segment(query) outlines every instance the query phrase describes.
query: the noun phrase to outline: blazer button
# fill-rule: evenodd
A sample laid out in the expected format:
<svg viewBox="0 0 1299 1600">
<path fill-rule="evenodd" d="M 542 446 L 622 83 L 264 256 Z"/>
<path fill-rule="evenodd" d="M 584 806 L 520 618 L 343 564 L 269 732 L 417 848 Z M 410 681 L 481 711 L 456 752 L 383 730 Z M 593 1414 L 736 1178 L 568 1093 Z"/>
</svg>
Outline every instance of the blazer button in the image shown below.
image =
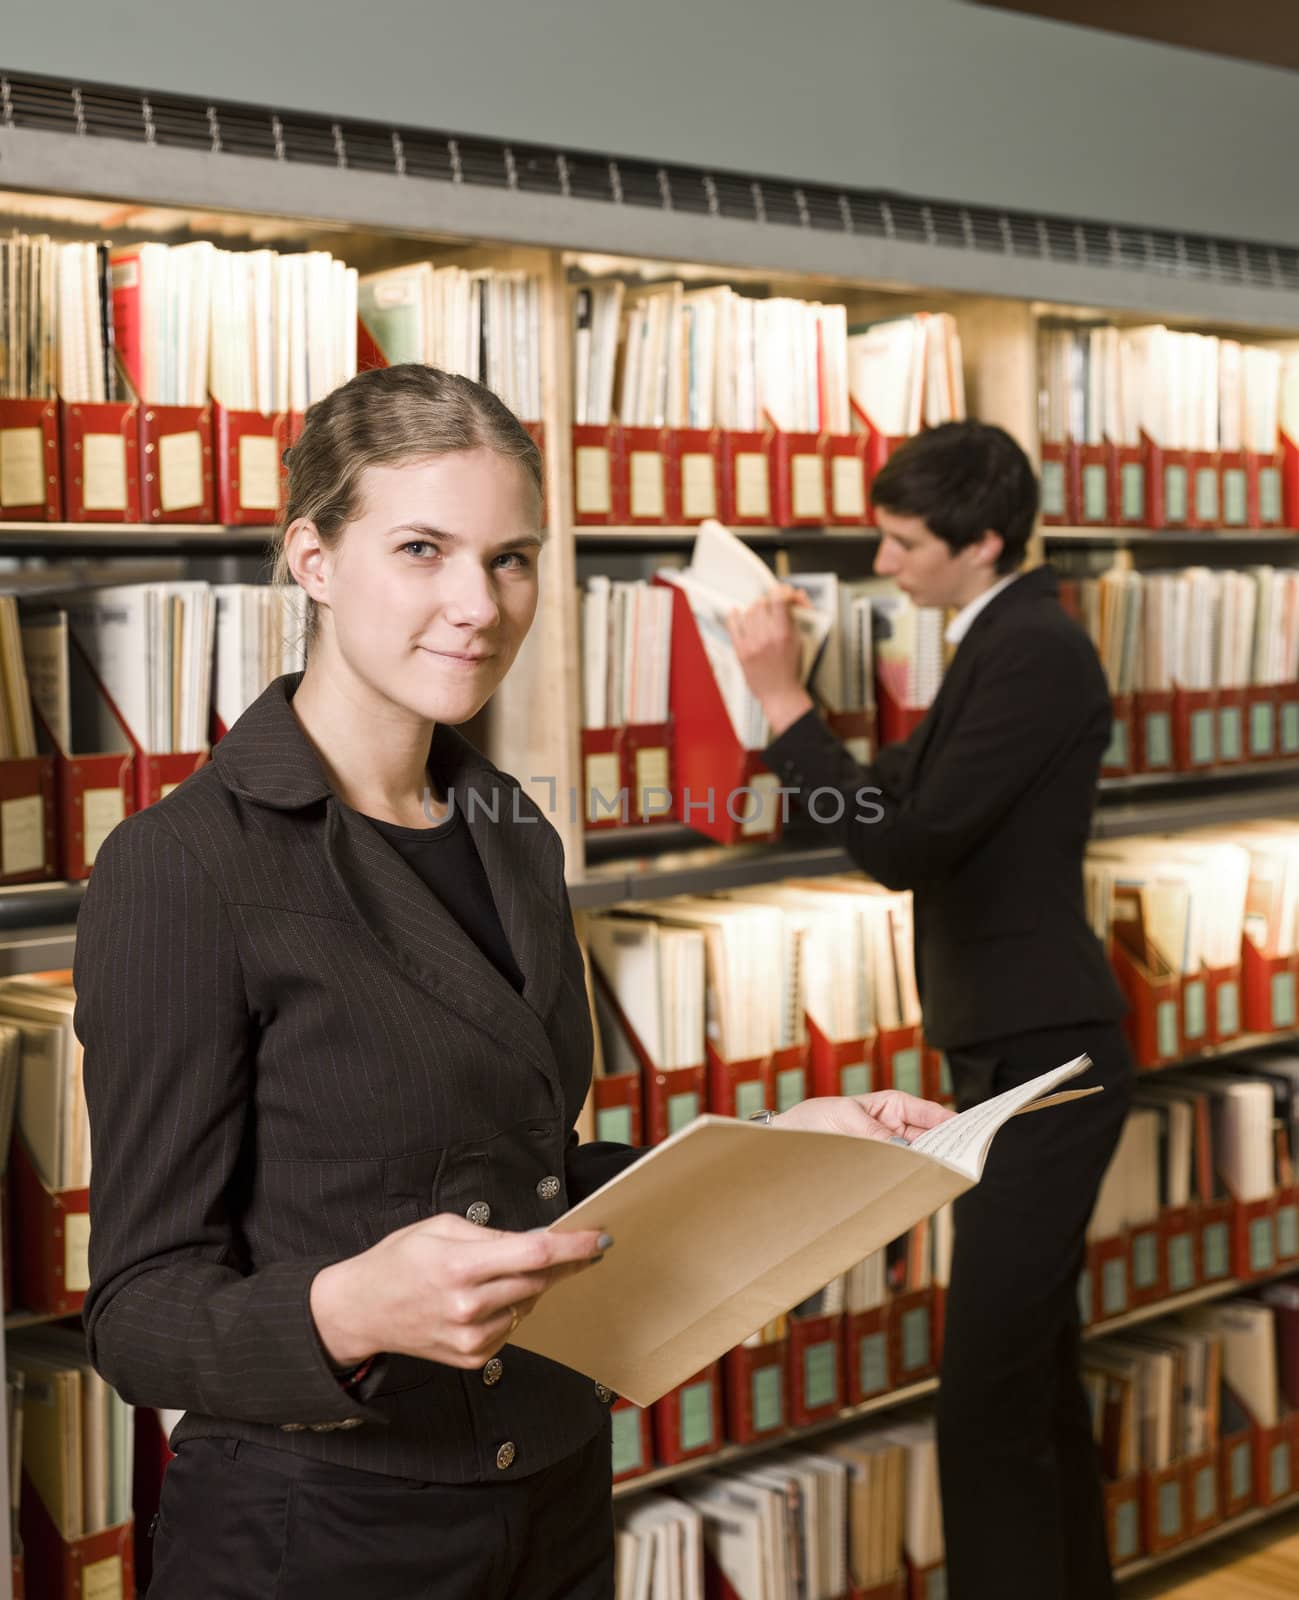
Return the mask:
<svg viewBox="0 0 1299 1600">
<path fill-rule="evenodd" d="M 507 1470 L 514 1462 L 516 1455 L 516 1448 L 513 1442 L 507 1441 L 499 1447 L 496 1457 L 496 1463 L 498 1470 Z"/>
<path fill-rule="evenodd" d="M 491 1216 L 491 1208 L 486 1202 L 478 1201 L 471 1204 L 467 1209 L 466 1216 L 471 1223 L 478 1226 L 485 1226 L 489 1223 Z"/>
<path fill-rule="evenodd" d="M 549 1201 L 557 1198 L 561 1191 L 561 1185 L 559 1179 L 554 1176 L 548 1176 L 539 1181 L 536 1192 L 543 1200 Z"/>
<path fill-rule="evenodd" d="M 595 1393 L 599 1402 L 606 1404 L 612 1401 L 613 1397 L 613 1392 L 606 1386 L 596 1381 L 595 1386 Z"/>
<path fill-rule="evenodd" d="M 495 1357 L 490 1359 L 483 1369 L 483 1380 L 485 1385 L 489 1387 L 495 1386 L 501 1379 L 503 1375 L 503 1362 Z"/>
</svg>

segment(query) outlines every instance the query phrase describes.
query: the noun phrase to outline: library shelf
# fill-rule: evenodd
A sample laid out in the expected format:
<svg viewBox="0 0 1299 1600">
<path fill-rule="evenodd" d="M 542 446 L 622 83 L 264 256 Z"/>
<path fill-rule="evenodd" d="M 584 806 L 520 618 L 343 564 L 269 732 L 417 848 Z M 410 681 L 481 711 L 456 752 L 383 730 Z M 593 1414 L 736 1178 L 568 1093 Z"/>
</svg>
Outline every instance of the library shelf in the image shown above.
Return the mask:
<svg viewBox="0 0 1299 1600">
<path fill-rule="evenodd" d="M 1234 1535 L 1248 1530 L 1299 1506 L 1299 1490 L 1264 1507 L 1253 1507 L 1158 1554 L 1139 1557 L 1114 1569 L 1115 1580 L 1123 1583 L 1170 1564 Z"/>
<path fill-rule="evenodd" d="M 1233 528 L 1209 529 L 1154 529 L 1135 527 L 1061 527 L 1049 526 L 1038 529 L 1046 549 L 1076 547 L 1121 548 L 1141 548 L 1167 546 L 1190 546 L 1200 548 L 1230 546 L 1290 546 L 1299 552 L 1299 530 L 1274 528 L 1260 529 Z"/>
<path fill-rule="evenodd" d="M 170 524 L 22 522 L 0 522 L 0 554 L 50 555 L 81 551 L 100 554 L 218 554 L 268 551 L 274 530 L 270 525 L 228 526 L 216 524 Z"/>
<path fill-rule="evenodd" d="M 573 529 L 578 556 L 645 550 L 690 549 L 698 534 L 698 526 L 639 525 L 631 526 L 582 526 Z M 864 526 L 800 526 L 791 528 L 767 527 L 737 527 L 734 531 L 747 545 L 760 549 L 792 547 L 873 547 L 879 543 L 878 529 Z"/>
<path fill-rule="evenodd" d="M 36 1313 L 18 1307 L 5 1313 L 4 1318 L 4 1328 L 7 1333 L 27 1328 L 47 1325 L 67 1321 L 73 1318 L 79 1319 L 79 1313 Z"/>
</svg>

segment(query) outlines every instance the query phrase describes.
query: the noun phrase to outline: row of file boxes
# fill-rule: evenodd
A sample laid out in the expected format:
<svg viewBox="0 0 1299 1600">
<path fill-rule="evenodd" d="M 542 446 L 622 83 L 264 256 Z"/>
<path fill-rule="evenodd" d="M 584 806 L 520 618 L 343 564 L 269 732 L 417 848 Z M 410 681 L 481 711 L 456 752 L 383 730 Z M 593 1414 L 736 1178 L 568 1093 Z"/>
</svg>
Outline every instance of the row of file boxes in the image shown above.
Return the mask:
<svg viewBox="0 0 1299 1600">
<path fill-rule="evenodd" d="M 1102 776 L 1113 777 L 1141 774 L 1209 772 L 1246 764 L 1299 758 L 1299 682 L 1231 689 L 1154 691 L 1113 697 L 1113 726 L 1110 744 L 1102 761 Z"/>
<path fill-rule="evenodd" d="M 716 517 L 730 526 L 863 526 L 871 524 L 869 485 L 901 438 L 871 432 L 853 435 L 628 427 L 579 425 L 573 428 L 574 516 L 578 525 L 685 525 Z"/>
<path fill-rule="evenodd" d="M 1042 447 L 1041 498 L 1043 522 L 1048 525 L 1136 526 L 1154 529 L 1274 528 L 1295 527 L 1299 512 L 1299 454 L 1288 440 L 1272 455 L 1243 452 L 1164 450 L 1146 438 L 1137 447 L 1044 443 Z"/>
<path fill-rule="evenodd" d="M 1104 1496 L 1111 1560 L 1117 1566 L 1144 1556 L 1160 1555 L 1255 1507 L 1266 1508 L 1289 1496 L 1299 1481 L 1299 1413 L 1290 1413 L 1275 1427 L 1266 1428 L 1252 1422 L 1248 1428 L 1222 1437 L 1215 1448 L 1156 1471 L 1147 1471 L 1105 1485 Z"/>
</svg>

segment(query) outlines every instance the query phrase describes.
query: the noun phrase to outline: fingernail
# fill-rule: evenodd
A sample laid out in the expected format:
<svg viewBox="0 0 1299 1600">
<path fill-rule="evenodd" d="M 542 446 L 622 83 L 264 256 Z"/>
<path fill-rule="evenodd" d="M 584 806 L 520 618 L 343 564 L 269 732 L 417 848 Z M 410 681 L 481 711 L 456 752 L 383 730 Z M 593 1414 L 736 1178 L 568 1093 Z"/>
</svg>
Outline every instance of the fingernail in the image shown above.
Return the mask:
<svg viewBox="0 0 1299 1600">
<path fill-rule="evenodd" d="M 612 1246 L 614 1242 L 613 1238 L 606 1233 L 602 1233 L 597 1240 L 597 1247 L 602 1252 Z"/>
</svg>

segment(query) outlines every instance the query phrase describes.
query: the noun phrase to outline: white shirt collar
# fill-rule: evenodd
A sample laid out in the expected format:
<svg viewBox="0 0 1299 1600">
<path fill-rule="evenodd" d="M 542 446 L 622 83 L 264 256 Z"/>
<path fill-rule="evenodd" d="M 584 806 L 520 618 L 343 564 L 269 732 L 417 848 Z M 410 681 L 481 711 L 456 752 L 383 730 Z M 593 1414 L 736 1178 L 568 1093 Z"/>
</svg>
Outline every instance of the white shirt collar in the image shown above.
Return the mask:
<svg viewBox="0 0 1299 1600">
<path fill-rule="evenodd" d="M 998 595 L 1022 575 L 1019 570 L 1004 577 L 965 605 L 949 623 L 945 631 L 945 640 L 949 645 L 956 646 L 962 641 L 980 612 Z"/>
</svg>

